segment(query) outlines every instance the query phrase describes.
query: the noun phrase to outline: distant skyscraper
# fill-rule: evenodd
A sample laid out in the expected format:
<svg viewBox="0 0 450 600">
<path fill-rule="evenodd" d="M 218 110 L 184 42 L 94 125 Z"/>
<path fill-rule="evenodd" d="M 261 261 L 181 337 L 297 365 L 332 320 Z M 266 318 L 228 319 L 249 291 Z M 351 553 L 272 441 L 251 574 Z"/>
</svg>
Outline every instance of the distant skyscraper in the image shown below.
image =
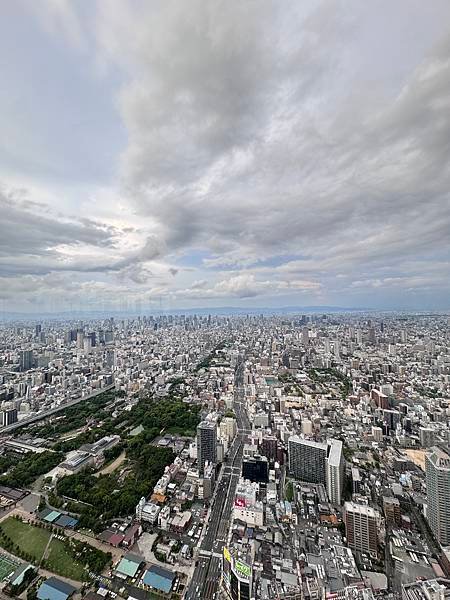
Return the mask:
<svg viewBox="0 0 450 600">
<path fill-rule="evenodd" d="M 309 343 L 309 330 L 307 326 L 304 326 L 302 330 L 302 341 L 303 345 L 307 346 Z"/>
<path fill-rule="evenodd" d="M 76 343 L 77 341 L 77 348 L 79 349 L 83 349 L 84 347 L 84 332 L 82 331 L 78 331 L 77 334 Z"/>
<path fill-rule="evenodd" d="M 199 473 L 202 477 L 204 473 L 204 466 L 207 461 L 211 463 L 216 463 L 217 457 L 217 440 L 216 423 L 208 421 L 202 421 L 197 428 L 197 456 Z"/>
<path fill-rule="evenodd" d="M 31 350 L 24 350 L 19 352 L 19 365 L 20 371 L 26 371 L 32 368 L 33 368 L 34 364 L 33 355 L 33 351 Z"/>
<path fill-rule="evenodd" d="M 90 336 L 86 336 L 84 339 L 83 346 L 84 353 L 87 354 L 91 353 L 92 349 L 92 339 Z"/>
<path fill-rule="evenodd" d="M 337 338 L 334 342 L 334 354 L 336 359 L 339 359 L 340 357 L 340 343 L 338 339 Z"/>
<path fill-rule="evenodd" d="M 116 362 L 116 353 L 114 349 L 107 349 L 105 355 L 106 363 L 109 367 L 113 368 L 115 366 Z"/>
<path fill-rule="evenodd" d="M 427 497 L 428 504 L 427 511 L 427 518 L 434 534 L 441 545 L 445 546 L 450 545 L 450 454 L 439 447 L 434 447 L 429 454 L 426 455 L 426 475 Z"/>
</svg>

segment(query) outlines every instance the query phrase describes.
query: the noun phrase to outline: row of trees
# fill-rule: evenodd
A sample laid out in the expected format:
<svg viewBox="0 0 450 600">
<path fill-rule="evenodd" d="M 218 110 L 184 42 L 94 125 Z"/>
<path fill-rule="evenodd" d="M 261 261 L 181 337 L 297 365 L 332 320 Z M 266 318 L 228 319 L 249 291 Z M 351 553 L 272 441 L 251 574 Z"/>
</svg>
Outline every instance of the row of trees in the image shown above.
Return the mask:
<svg viewBox="0 0 450 600">
<path fill-rule="evenodd" d="M 111 563 L 112 559 L 111 553 L 106 553 L 80 540 L 67 538 L 63 541 L 66 552 L 70 555 L 74 561 L 85 565 L 86 570 L 99 574 Z M 13 554 L 30 563 L 35 562 L 35 556 L 23 551 L 19 545 L 8 535 L 0 525 L 0 542 L 1 546 Z M 52 533 L 60 535 L 64 535 L 64 530 L 42 522 L 38 522 L 34 525 L 30 525 L 30 527 L 36 527 L 41 529 L 45 529 Z M 24 521 L 16 514 L 12 518 L 22 522 Z M 41 566 L 45 567 L 47 563 L 42 559 Z"/>
<path fill-rule="evenodd" d="M 28 562 L 34 561 L 33 555 L 23 551 L 21 547 L 8 535 L 6 533 L 0 525 L 0 544 L 4 549 L 18 557 Z"/>
<path fill-rule="evenodd" d="M 12 487 L 17 487 L 21 488 L 29 486 L 38 477 L 46 473 L 55 467 L 64 459 L 65 455 L 60 452 L 47 451 L 39 454 L 30 454 L 24 458 L 17 464 L 4 476 L 0 477 L 0 484 L 6 485 Z"/>
<path fill-rule="evenodd" d="M 33 434 L 42 437 L 56 437 L 85 425 L 87 420 L 92 417 L 99 419 L 106 417 L 110 414 L 103 409 L 116 398 L 116 392 L 113 390 L 108 390 L 94 397 L 83 401 L 66 409 L 62 418 L 56 418 L 54 422 L 38 426 L 29 426 L 32 430 Z"/>
</svg>

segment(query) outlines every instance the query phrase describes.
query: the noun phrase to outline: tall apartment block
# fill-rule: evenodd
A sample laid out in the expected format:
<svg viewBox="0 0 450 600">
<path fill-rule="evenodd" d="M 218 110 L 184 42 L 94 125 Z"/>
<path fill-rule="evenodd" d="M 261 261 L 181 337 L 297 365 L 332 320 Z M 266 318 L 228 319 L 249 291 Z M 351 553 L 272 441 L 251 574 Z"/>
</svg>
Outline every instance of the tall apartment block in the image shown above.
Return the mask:
<svg viewBox="0 0 450 600">
<path fill-rule="evenodd" d="M 377 523 L 380 519 L 379 513 L 371 507 L 351 502 L 345 502 L 344 507 L 344 518 L 345 528 L 348 546 L 352 549 L 356 551 L 369 553 L 373 557 L 377 557 L 378 538 L 377 527 Z"/>
<path fill-rule="evenodd" d="M 450 545 L 450 454 L 439 447 L 433 447 L 430 453 L 426 455 L 426 475 L 427 497 L 428 504 L 427 509 L 427 518 L 431 528 L 436 538 L 442 546 Z"/>
<path fill-rule="evenodd" d="M 2 426 L 6 426 L 11 425 L 17 422 L 18 420 L 18 413 L 17 409 L 8 409 L 1 412 L 0 413 L 0 425 Z"/>
<path fill-rule="evenodd" d="M 204 473 L 204 467 L 206 462 L 212 463 L 216 463 L 217 459 L 217 439 L 216 422 L 202 421 L 197 428 L 197 456 L 199 473 L 202 477 Z"/>
<path fill-rule="evenodd" d="M 289 470 L 293 476 L 302 481 L 326 485 L 328 496 L 331 502 L 335 504 L 340 504 L 344 477 L 344 464 L 342 442 L 334 439 L 330 440 L 326 443 L 321 443 L 301 438 L 295 435 L 290 437 L 288 442 Z"/>
<path fill-rule="evenodd" d="M 420 443 L 423 448 L 429 448 L 434 446 L 435 442 L 436 434 L 434 428 L 420 427 L 419 429 Z"/>
<path fill-rule="evenodd" d="M 19 367 L 21 372 L 27 371 L 33 368 L 34 364 L 33 350 L 23 350 L 19 352 Z"/>
<path fill-rule="evenodd" d="M 334 504 L 341 504 L 341 497 L 344 481 L 344 467 L 343 446 L 342 441 L 333 439 L 327 445 L 326 472 L 326 480 L 327 492 L 330 502 Z"/>
</svg>

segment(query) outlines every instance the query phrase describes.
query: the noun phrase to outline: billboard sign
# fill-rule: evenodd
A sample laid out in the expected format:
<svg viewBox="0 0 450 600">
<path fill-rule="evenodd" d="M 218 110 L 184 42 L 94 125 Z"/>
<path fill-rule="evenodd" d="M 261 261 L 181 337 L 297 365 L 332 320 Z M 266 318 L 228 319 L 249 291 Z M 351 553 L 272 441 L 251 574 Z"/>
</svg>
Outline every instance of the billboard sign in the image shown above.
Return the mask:
<svg viewBox="0 0 450 600">
<path fill-rule="evenodd" d="M 247 564 L 237 560 L 235 560 L 234 564 L 234 568 L 238 575 L 245 578 L 249 579 L 251 575 L 251 569 L 250 565 Z"/>
</svg>

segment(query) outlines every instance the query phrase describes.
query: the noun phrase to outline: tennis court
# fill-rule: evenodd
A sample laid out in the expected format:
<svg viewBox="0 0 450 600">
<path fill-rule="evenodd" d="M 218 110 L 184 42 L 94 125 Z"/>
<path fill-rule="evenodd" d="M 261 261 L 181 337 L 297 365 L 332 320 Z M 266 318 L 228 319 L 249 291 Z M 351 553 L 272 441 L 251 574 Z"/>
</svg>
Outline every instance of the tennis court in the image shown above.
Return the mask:
<svg viewBox="0 0 450 600">
<path fill-rule="evenodd" d="M 0 580 L 3 581 L 16 570 L 20 563 L 14 561 L 8 556 L 0 554 Z"/>
</svg>

